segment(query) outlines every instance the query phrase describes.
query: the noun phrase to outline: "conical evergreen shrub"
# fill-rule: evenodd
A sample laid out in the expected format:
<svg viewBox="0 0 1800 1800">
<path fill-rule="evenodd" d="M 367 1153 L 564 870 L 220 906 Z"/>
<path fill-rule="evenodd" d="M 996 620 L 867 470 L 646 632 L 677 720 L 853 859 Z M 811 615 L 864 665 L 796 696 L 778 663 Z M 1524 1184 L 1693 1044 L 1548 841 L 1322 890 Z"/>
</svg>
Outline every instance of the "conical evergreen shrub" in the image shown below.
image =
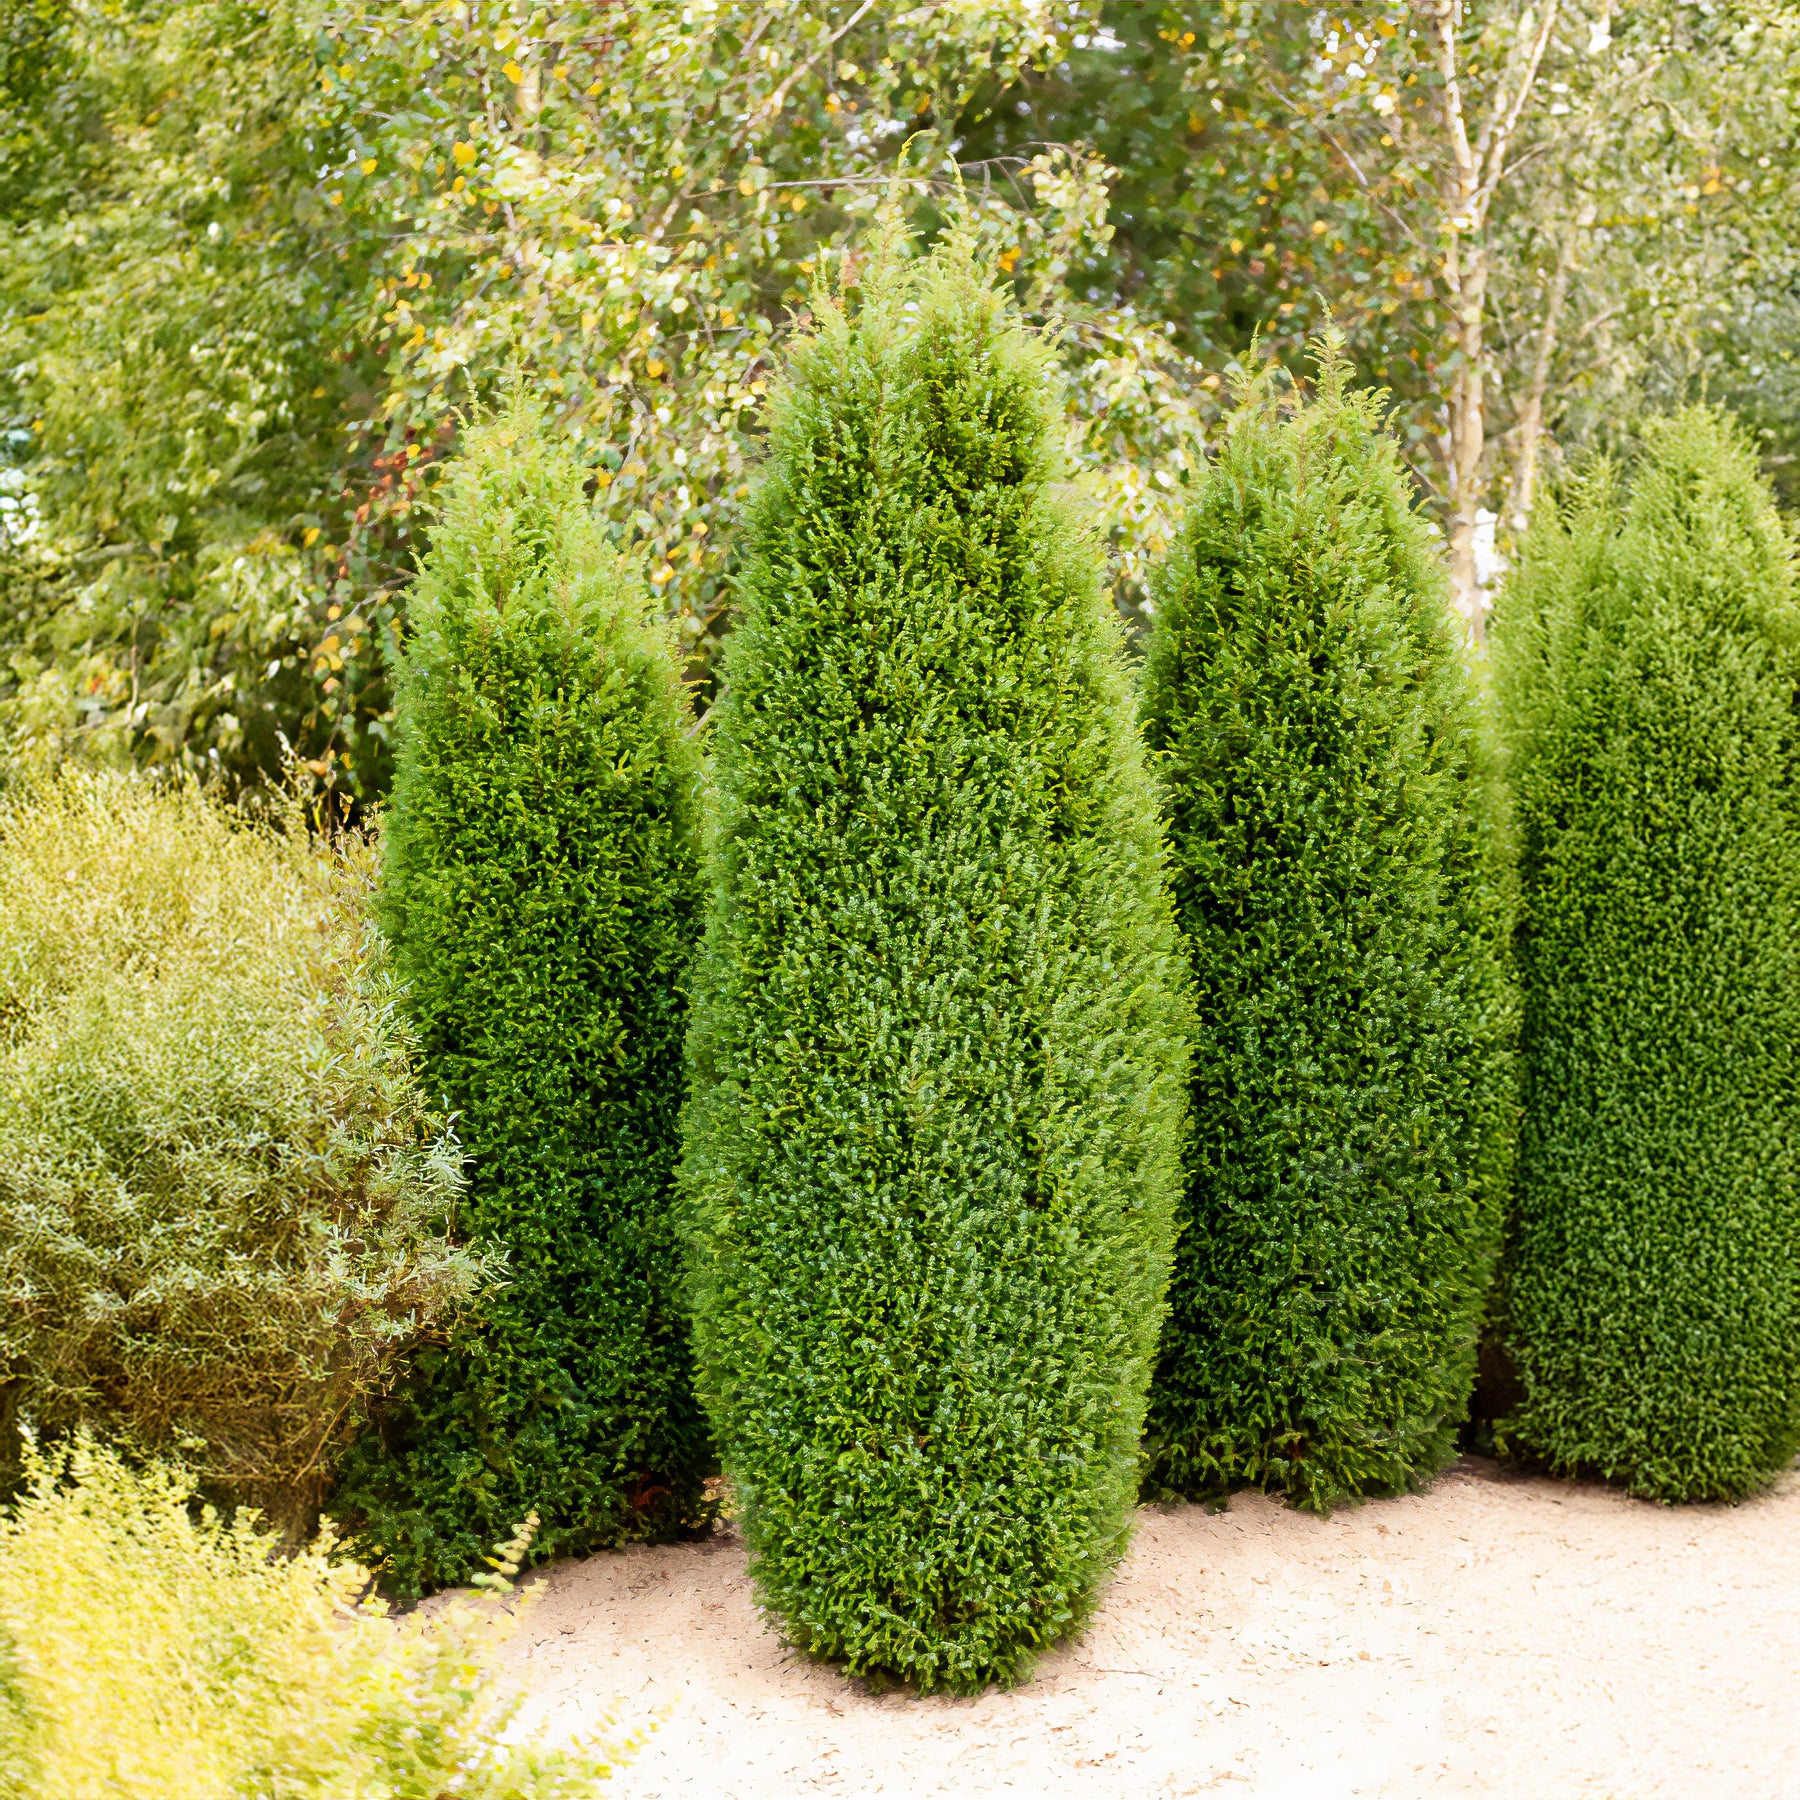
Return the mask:
<svg viewBox="0 0 1800 1800">
<path fill-rule="evenodd" d="M 471 1326 L 417 1359 L 416 1374 L 349 1462 L 336 1504 L 399 1591 L 465 1579 L 531 1509 L 540 1515 L 539 1557 L 671 1532 L 696 1518 L 710 1450 L 692 1385 L 671 1204 L 684 1083 L 685 983 L 700 924 L 699 769 L 671 639 L 589 512 L 580 466 L 547 441 L 534 409 L 518 400 L 499 418 L 468 433 L 411 606 L 412 634 L 399 669 L 397 781 L 386 821 L 379 912 L 421 1045 L 426 1086 L 452 1110 L 471 1161 L 465 1232 L 506 1252 L 505 1286 L 482 1302 Z"/>
<path fill-rule="evenodd" d="M 1502 1279 L 1503 1331 L 1522 1398 L 1502 1435 L 1560 1470 L 1595 1472 L 1664 1501 L 1741 1495 L 1763 1484 L 1793 1456 L 1800 1424 L 1800 956 L 1800 811 L 1795 790 L 1796 612 L 1790 543 L 1740 433 L 1718 415 L 1696 409 L 1654 429 L 1627 501 L 1604 469 L 1576 490 L 1566 511 L 1542 506 L 1497 614 L 1497 666 L 1519 839 L 1523 1118 L 1516 1197 Z"/>
<path fill-rule="evenodd" d="M 1011 1677 L 1081 1620 L 1130 1526 L 1142 1407 L 1167 1275 L 1182 1114 L 1185 1002 L 1162 876 L 1158 821 L 1130 711 L 1120 635 L 1099 584 L 1095 553 L 1058 493 L 1052 360 L 959 247 L 904 266 L 888 251 L 852 311 L 823 299 L 774 410 L 772 454 L 749 520 L 743 618 L 728 643 L 716 745 L 712 899 L 696 989 L 686 1181 L 691 1193 L 703 1387 L 743 1515 L 760 1591 L 798 1645 L 848 1665 L 962 1692 Z"/>
<path fill-rule="evenodd" d="M 1192 1084 L 1193 1152 L 1170 1307 L 1147 1429 L 1149 1491 L 1199 1498 L 1246 1486 L 1281 1487 L 1296 1504 L 1323 1511 L 1344 1497 L 1406 1489 L 1449 1459 L 1472 1385 L 1479 1318 L 1491 1273 L 1509 1141 L 1509 999 L 1499 955 L 1490 780 L 1438 556 L 1372 394 L 1349 391 L 1346 366 L 1327 348 L 1317 398 L 1283 408 L 1266 378 L 1250 384 L 1159 577 L 1142 712 L 1170 823 L 1174 895 L 1193 965 L 1198 1023 Z"/>
</svg>

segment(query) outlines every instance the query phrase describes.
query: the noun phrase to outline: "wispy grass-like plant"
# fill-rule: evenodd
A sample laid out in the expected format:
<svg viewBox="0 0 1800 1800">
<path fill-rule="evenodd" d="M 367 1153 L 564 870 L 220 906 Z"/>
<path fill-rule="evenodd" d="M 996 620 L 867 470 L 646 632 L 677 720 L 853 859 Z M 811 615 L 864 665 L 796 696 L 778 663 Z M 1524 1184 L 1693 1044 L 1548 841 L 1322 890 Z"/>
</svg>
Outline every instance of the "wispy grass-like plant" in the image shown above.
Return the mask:
<svg viewBox="0 0 1800 1800">
<path fill-rule="evenodd" d="M 192 786 L 73 771 L 10 798 L 0 817 L 0 1371 L 0 1459 L 14 1456 L 21 1422 L 53 1438 L 83 1427 L 151 1449 L 178 1447 L 213 1490 L 258 1503 L 287 1527 L 303 1527 L 366 1400 L 390 1380 L 399 1353 L 476 1287 L 483 1265 L 446 1236 L 461 1179 L 459 1150 L 425 1104 L 364 907 L 367 847 L 314 845 L 297 820 L 252 825 Z"/>
</svg>

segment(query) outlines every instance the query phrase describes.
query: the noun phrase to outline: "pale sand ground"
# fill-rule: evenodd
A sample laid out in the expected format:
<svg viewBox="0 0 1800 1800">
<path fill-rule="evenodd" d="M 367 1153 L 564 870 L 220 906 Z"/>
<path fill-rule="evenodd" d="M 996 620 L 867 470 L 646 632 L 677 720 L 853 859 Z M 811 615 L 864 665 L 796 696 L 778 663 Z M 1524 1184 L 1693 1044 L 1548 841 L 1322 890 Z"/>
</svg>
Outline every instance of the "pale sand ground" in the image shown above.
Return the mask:
<svg viewBox="0 0 1800 1800">
<path fill-rule="evenodd" d="M 667 1720 L 617 1786 L 620 1800 L 764 1800 L 809 1795 L 1256 1796 L 1492 1796 L 1800 1800 L 1800 1473 L 1790 1473 L 1773 1494 L 1736 1507 L 1661 1508 L 1587 1485 L 1515 1477 L 1470 1460 L 1422 1496 L 1371 1503 L 1323 1522 L 1251 1496 L 1217 1517 L 1196 1509 L 1142 1512 L 1134 1546 L 1084 1640 L 1045 1658 L 1028 1687 L 963 1701 L 874 1694 L 786 1650 L 755 1608 L 737 1541 L 629 1551 L 556 1566 L 512 1651 L 535 1694 L 530 1711 L 557 1733 L 590 1727 L 610 1700 L 628 1724 L 667 1706 Z"/>
</svg>

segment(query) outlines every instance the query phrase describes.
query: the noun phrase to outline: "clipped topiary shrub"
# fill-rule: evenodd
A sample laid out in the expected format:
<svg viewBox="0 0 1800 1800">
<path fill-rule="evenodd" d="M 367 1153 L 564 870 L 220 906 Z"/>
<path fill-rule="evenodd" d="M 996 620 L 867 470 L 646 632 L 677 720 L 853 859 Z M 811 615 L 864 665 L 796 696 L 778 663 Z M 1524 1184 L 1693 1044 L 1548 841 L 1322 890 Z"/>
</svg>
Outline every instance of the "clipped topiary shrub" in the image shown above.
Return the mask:
<svg viewBox="0 0 1800 1800">
<path fill-rule="evenodd" d="M 1501 1435 L 1561 1470 L 1595 1472 L 1665 1501 L 1742 1495 L 1765 1482 L 1792 1457 L 1800 1430 L 1800 1169 L 1795 1106 L 1800 1067 L 1800 812 L 1795 789 L 1796 612 L 1790 543 L 1740 433 L 1717 414 L 1696 409 L 1653 429 L 1627 503 L 1607 470 L 1575 489 L 1566 511 L 1542 507 L 1496 615 L 1496 654 L 1519 842 L 1523 1122 L 1515 1203 L 1501 1285 L 1503 1333 L 1522 1398 Z"/>
<path fill-rule="evenodd" d="M 697 983 L 688 1150 L 704 1389 L 741 1506 L 760 1594 L 804 1649 L 938 1689 L 1007 1680 L 1080 1621 L 1130 1525 L 1143 1394 L 1162 1306 L 1178 1167 L 1186 1010 L 1161 873 L 1158 822 L 1130 716 L 1118 630 L 1098 583 L 1095 555 L 1058 495 L 1052 363 L 958 246 L 905 267 L 887 247 L 852 310 L 822 297 L 774 411 L 772 455 L 749 524 L 743 619 L 728 642 L 715 764 L 714 891 Z"/>
<path fill-rule="evenodd" d="M 447 1240 L 462 1158 L 424 1101 L 362 899 L 369 858 L 359 841 L 314 846 L 298 819 L 253 826 L 192 785 L 72 771 L 11 796 L 0 818 L 0 1469 L 13 1485 L 23 1426 L 52 1442 L 84 1429 L 147 1450 L 179 1449 L 213 1494 L 258 1504 L 288 1532 L 309 1531 L 335 1456 L 412 1341 L 471 1293 L 483 1265 Z"/>
<path fill-rule="evenodd" d="M 0 1790 L 11 1800 L 402 1800 L 596 1800 L 615 1767 L 642 1743 L 642 1734 L 554 1749 L 518 1727 L 523 1695 L 508 1678 L 500 1652 L 521 1602 L 511 1585 L 526 1532 L 507 1544 L 479 1585 L 506 1606 L 456 1604 L 396 1622 L 366 1595 L 368 1573 L 337 1558 L 329 1533 L 306 1547 L 284 1545 L 242 1510 L 229 1522 L 198 1506 L 188 1471 L 156 1463 L 142 1468 L 81 1440 L 49 1458 L 27 1451 L 28 1488 L 0 1525 Z"/>
<path fill-rule="evenodd" d="M 1159 577 L 1142 712 L 1170 823 L 1173 890 L 1194 968 L 1198 1022 L 1192 1082 L 1193 1150 L 1182 1233 L 1147 1430 L 1149 1490 L 1201 1499 L 1244 1486 L 1277 1487 L 1308 1509 L 1417 1484 L 1445 1464 L 1466 1411 L 1510 1148 L 1510 1001 L 1498 949 L 1501 890 L 1494 878 L 1493 795 L 1438 555 L 1380 419 L 1381 395 L 1349 391 L 1346 366 L 1327 344 L 1317 398 L 1283 407 L 1266 379 L 1250 384 Z"/>
<path fill-rule="evenodd" d="M 684 984 L 699 926 L 698 763 L 671 637 L 593 519 L 575 459 L 548 442 L 535 409 L 517 399 L 501 417 L 468 432 L 411 605 L 412 635 L 399 669 L 397 780 L 386 824 L 379 906 L 432 1093 L 454 1110 L 470 1160 L 469 1229 L 506 1252 L 508 1280 L 446 1344 L 417 1356 L 412 1377 L 349 1460 L 335 1505 L 396 1592 L 464 1579 L 527 1509 L 542 1516 L 535 1556 L 562 1555 L 676 1531 L 697 1519 L 711 1454 L 692 1385 L 670 1208 L 683 1082 Z"/>
</svg>

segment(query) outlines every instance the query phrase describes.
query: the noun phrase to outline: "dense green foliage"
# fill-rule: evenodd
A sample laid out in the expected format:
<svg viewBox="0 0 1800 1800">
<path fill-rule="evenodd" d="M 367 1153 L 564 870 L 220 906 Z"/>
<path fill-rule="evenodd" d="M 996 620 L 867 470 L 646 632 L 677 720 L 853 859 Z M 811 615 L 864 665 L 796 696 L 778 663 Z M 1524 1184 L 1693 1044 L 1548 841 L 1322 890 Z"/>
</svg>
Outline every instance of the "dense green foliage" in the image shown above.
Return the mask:
<svg viewBox="0 0 1800 1800">
<path fill-rule="evenodd" d="M 0 36 L 20 32 L 0 96 L 0 120 L 27 134 L 9 182 L 0 150 L 7 251 L 0 276 L 0 465 L 21 481 L 0 509 L 4 713 L 15 745 L 40 752 L 170 762 L 280 780 L 283 742 L 315 757 L 330 739 L 321 686 L 341 701 L 372 664 L 332 659 L 353 633 L 330 623 L 318 543 L 348 481 L 343 414 L 366 361 L 336 327 L 343 294 L 367 275 L 360 247 L 331 241 L 317 171 L 325 145 L 312 134 L 318 8 L 303 4 L 196 3 L 0 0 Z"/>
<path fill-rule="evenodd" d="M 1605 471 L 1536 522 L 1524 564 L 1503 597 L 1499 668 L 1519 838 L 1524 1126 L 1502 1289 L 1506 1339 L 1523 1396 L 1504 1435 L 1562 1470 L 1594 1470 L 1661 1499 L 1738 1496 L 1768 1480 L 1793 1453 L 1800 1428 L 1800 1162 L 1795 1130 L 1800 1024 L 1800 804 L 1795 788 L 1796 613 L 1791 546 L 1741 437 L 1714 414 L 1693 410 L 1653 431 L 1626 505 Z"/>
<path fill-rule="evenodd" d="M 1360 376 L 1393 391 L 1389 423 L 1426 491 L 1445 499 L 1445 399 L 1456 370 L 1455 296 L 1444 280 L 1450 230 L 1487 263 L 1486 403 L 1495 452 L 1481 471 L 1486 505 L 1501 512 L 1543 354 L 1543 422 L 1571 445 L 1611 433 L 1618 413 L 1668 405 L 1703 380 L 1756 420 L 1773 451 L 1793 449 L 1800 224 L 1795 111 L 1800 92 L 1800 10 L 1789 0 L 1653 0 L 1547 8 L 1530 0 L 1460 0 L 1454 10 L 1470 143 L 1491 145 L 1495 110 L 1517 95 L 1523 57 L 1541 23 L 1549 33 L 1485 227 L 1456 226 L 1434 6 L 1415 0 L 1106 0 L 1061 58 L 1034 65 L 964 114 L 965 155 L 1022 154 L 1041 141 L 1088 143 L 1109 166 L 1109 237 L 1082 276 L 1086 289 L 1119 294 L 1207 369 L 1222 372 L 1256 332 L 1294 370 L 1326 315 L 1343 327 Z"/>
<path fill-rule="evenodd" d="M 1200 487 L 1160 584 L 1143 704 L 1147 740 L 1160 768 L 1170 823 L 1175 904 L 1194 962 L 1197 1009 L 1191 1183 L 1149 1424 L 1150 1486 L 1196 1497 L 1262 1484 L 1320 1510 L 1345 1496 L 1403 1488 L 1433 1474 L 1450 1455 L 1472 1381 L 1477 1323 L 1495 1248 L 1508 1121 L 1506 989 L 1501 977 L 1477 716 L 1445 608 L 1442 567 L 1371 394 L 1346 391 L 1344 365 L 1327 358 L 1319 397 L 1284 416 L 1266 382 L 1254 385 Z"/>
<path fill-rule="evenodd" d="M 230 1521 L 199 1505 L 188 1472 L 157 1463 L 137 1467 L 85 1441 L 47 1458 L 28 1450 L 28 1490 L 0 1524 L 0 1791 L 10 1800 L 455 1800 L 592 1800 L 634 1740 L 551 1749 L 518 1727 L 522 1698 L 499 1656 L 516 1607 L 460 1604 L 397 1624 L 367 1594 L 368 1573 L 335 1557 L 329 1535 L 301 1549 L 279 1543 L 242 1509 Z M 505 1545 L 481 1584 L 493 1597 L 510 1598 L 521 1538 Z"/>
<path fill-rule="evenodd" d="M 522 400 L 468 436 L 420 583 L 400 683 L 398 777 L 386 824 L 379 906 L 433 1093 L 454 1110 L 471 1159 L 468 1229 L 506 1250 L 508 1282 L 448 1344 L 419 1354 L 409 1383 L 350 1460 L 337 1503 L 398 1589 L 463 1579 L 529 1507 L 544 1519 L 537 1555 L 558 1555 L 676 1529 L 696 1519 L 709 1454 L 690 1377 L 669 1211 L 681 1093 L 686 973 L 699 927 L 698 764 L 670 640 L 637 576 L 615 557 L 584 499 L 582 467 L 544 438 L 538 413 Z"/>
<path fill-rule="evenodd" d="M 1143 1397 L 1166 1283 L 1179 1153 L 1185 1014 L 1152 796 L 1131 722 L 1117 627 L 1100 592 L 1094 555 L 1057 494 L 1050 357 L 958 246 L 907 266 L 887 250 L 848 310 L 821 298 L 775 409 L 772 459 L 751 513 L 742 623 L 730 640 L 717 740 L 713 895 L 697 982 L 688 1160 L 704 1390 L 742 1507 L 759 1590 L 797 1643 L 848 1665 L 959 1691 L 1010 1678 L 1081 1619 L 1129 1527 Z"/>
<path fill-rule="evenodd" d="M 349 861 L 308 845 L 304 827 L 250 827 L 192 787 L 71 773 L 13 798 L 0 822 L 0 1458 L 13 1474 L 23 1424 L 54 1440 L 82 1427 L 150 1449 L 180 1447 L 213 1490 L 258 1504 L 288 1528 L 310 1528 L 331 1459 L 408 1342 L 472 1290 L 481 1266 L 445 1241 L 462 1159 L 426 1109 L 361 903 L 362 845 L 346 844 Z"/>
<path fill-rule="evenodd" d="M 391 783 L 389 652 L 404 621 L 429 492 L 471 408 L 521 367 L 594 473 L 596 506 L 616 542 L 636 546 L 700 676 L 732 610 L 732 558 L 773 366 L 815 276 L 851 252 L 904 152 L 906 202 L 922 224 L 977 218 L 1034 320 L 1056 319 L 1068 384 L 1070 472 L 1091 493 L 1127 599 L 1170 534 L 1177 473 L 1256 328 L 1293 366 L 1329 304 L 1363 373 L 1393 390 L 1412 469 L 1442 504 L 1445 399 L 1461 368 L 1445 254 L 1458 244 L 1487 264 L 1485 503 L 1499 511 L 1533 419 L 1569 442 L 1614 430 L 1616 414 L 1694 387 L 1738 395 L 1779 452 L 1796 436 L 1800 8 L 1791 0 L 1663 0 L 1561 7 L 1485 229 L 1455 222 L 1430 13 L 1414 0 L 978 0 L 966 5 L 613 0 L 0 0 L 0 750 L 183 762 L 250 782 L 279 780 L 285 738 L 320 782 L 371 799 Z M 1547 9 L 1528 0 L 1465 0 L 1456 10 L 1474 142 Z"/>
<path fill-rule="evenodd" d="M 523 370 L 593 474 L 596 509 L 616 543 L 635 545 L 699 672 L 729 609 L 729 529 L 740 515 L 776 345 L 819 270 L 856 242 L 909 137 L 952 124 L 973 86 L 1051 55 L 1083 8 L 1009 0 L 953 9 L 635 0 L 470 0 L 0 0 L 0 593 L 0 749 L 191 763 L 252 783 L 279 779 L 284 735 L 319 781 L 360 797 L 384 794 L 392 778 L 390 654 L 403 622 L 430 490 L 458 439 L 462 411 L 496 397 L 509 367 Z M 1102 318 L 1072 286 L 1105 232 L 1101 172 L 1076 154 L 1041 149 L 1006 181 L 955 197 L 952 132 L 911 143 L 911 201 L 980 214 L 1034 304 L 1097 315 L 1067 346 L 1091 437 L 1076 452 L 1134 542 L 1157 510 L 1129 447 L 1169 443 L 1163 333 L 1129 317 Z"/>
</svg>

